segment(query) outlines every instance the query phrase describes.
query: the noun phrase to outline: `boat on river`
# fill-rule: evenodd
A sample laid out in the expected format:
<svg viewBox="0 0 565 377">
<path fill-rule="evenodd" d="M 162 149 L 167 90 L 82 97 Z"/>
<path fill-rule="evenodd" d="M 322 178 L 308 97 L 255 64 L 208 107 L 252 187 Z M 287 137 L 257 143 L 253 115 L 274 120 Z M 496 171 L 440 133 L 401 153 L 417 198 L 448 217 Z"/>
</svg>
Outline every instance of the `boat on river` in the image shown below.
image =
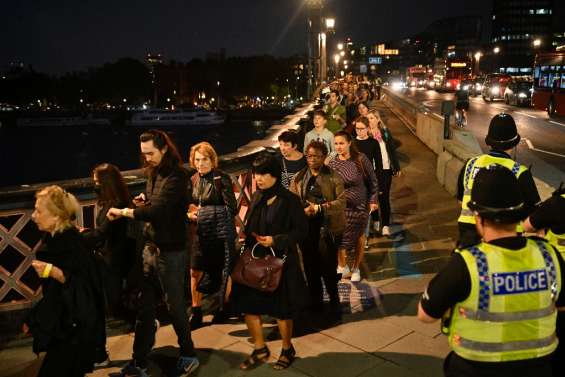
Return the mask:
<svg viewBox="0 0 565 377">
<path fill-rule="evenodd" d="M 127 124 L 131 126 L 150 126 L 154 127 L 167 126 L 205 126 L 203 127 L 218 126 L 225 123 L 225 117 L 217 112 L 200 109 L 181 110 L 171 111 L 165 110 L 153 109 L 134 113 Z"/>
</svg>

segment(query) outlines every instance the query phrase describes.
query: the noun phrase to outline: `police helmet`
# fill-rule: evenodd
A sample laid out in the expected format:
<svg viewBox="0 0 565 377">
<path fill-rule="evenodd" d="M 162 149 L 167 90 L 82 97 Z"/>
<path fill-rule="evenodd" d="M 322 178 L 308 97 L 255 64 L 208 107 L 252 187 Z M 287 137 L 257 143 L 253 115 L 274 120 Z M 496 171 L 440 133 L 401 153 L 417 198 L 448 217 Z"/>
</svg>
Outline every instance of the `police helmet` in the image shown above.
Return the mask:
<svg viewBox="0 0 565 377">
<path fill-rule="evenodd" d="M 527 213 L 524 202 L 523 197 L 518 181 L 512 172 L 508 169 L 500 165 L 494 164 L 479 170 L 475 177 L 471 193 L 471 199 L 468 205 L 469 208 L 483 218 L 491 220 L 497 223 L 509 224 L 519 222 L 527 217 Z"/>
<path fill-rule="evenodd" d="M 485 139 L 486 144 L 497 150 L 507 150 L 512 148 L 518 144 L 520 140 L 520 136 L 517 131 L 516 123 L 511 115 L 504 113 L 500 113 L 492 118 L 489 127 L 488 133 Z"/>
</svg>

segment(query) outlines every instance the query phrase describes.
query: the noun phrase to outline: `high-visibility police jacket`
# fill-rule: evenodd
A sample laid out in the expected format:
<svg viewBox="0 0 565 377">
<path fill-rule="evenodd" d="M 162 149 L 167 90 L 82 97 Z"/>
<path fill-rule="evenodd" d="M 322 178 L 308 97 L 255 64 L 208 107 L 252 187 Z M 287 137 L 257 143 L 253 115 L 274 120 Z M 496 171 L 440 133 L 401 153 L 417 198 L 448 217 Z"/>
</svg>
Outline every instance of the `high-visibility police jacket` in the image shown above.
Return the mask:
<svg viewBox="0 0 565 377">
<path fill-rule="evenodd" d="M 469 296 L 462 302 L 457 303 L 451 310 L 451 319 L 448 330 L 449 343 L 455 353 L 467 360 L 486 362 L 498 362 L 539 358 L 550 354 L 556 349 L 558 342 L 555 334 L 557 310 L 555 304 L 561 288 L 561 271 L 555 251 L 546 240 L 538 239 L 527 239 L 526 246 L 519 250 L 512 250 L 486 243 L 457 251 L 463 257 L 471 278 L 471 288 Z"/>
<path fill-rule="evenodd" d="M 558 251 L 562 254 L 563 257 L 565 257 L 565 233 L 559 234 L 554 233 L 551 229 L 548 229 L 545 237 L 552 245 L 556 247 Z M 561 194 L 561 197 L 565 199 L 565 194 Z"/>
<path fill-rule="evenodd" d="M 474 213 L 467 207 L 471 199 L 471 192 L 476 174 L 482 168 L 495 164 L 503 166 L 512 171 L 517 179 L 528 169 L 524 166 L 508 158 L 495 156 L 488 154 L 484 154 L 470 159 L 465 166 L 465 170 L 463 180 L 464 191 L 462 201 L 462 209 L 457 222 L 464 223 L 475 224 L 475 220 Z"/>
</svg>

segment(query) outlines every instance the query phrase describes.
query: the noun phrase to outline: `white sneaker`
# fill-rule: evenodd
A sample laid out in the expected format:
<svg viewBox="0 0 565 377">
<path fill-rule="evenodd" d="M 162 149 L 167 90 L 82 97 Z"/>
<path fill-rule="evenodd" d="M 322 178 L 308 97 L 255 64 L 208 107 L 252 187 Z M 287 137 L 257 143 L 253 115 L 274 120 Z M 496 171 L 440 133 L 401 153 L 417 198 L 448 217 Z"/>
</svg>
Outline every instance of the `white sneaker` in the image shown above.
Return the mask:
<svg viewBox="0 0 565 377">
<path fill-rule="evenodd" d="M 391 234 L 389 226 L 383 226 L 382 231 L 382 235 L 385 236 L 390 236 Z"/>
<path fill-rule="evenodd" d="M 349 267 L 350 266 L 346 265 L 343 267 L 338 266 L 337 269 L 337 274 L 341 274 L 342 279 L 346 278 L 352 275 Z"/>
<path fill-rule="evenodd" d="M 352 282 L 359 282 L 361 281 L 361 277 L 359 268 L 357 268 L 352 270 L 351 281 Z"/>
</svg>

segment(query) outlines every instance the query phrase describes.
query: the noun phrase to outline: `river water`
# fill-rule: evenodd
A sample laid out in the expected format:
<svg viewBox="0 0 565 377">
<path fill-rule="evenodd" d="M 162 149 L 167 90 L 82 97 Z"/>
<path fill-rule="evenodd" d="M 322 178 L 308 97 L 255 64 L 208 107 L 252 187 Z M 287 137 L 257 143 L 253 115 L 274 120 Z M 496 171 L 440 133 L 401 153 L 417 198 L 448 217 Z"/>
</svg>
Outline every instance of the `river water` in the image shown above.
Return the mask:
<svg viewBox="0 0 565 377">
<path fill-rule="evenodd" d="M 115 126 L 98 126 L 78 127 L 68 126 L 46 127 L 0 127 L 0 187 L 86 177 L 90 175 L 94 166 L 104 161 L 117 165 L 121 170 L 127 170 L 140 168 L 139 135 L 149 127 Z M 208 141 L 213 145 L 219 154 L 229 153 L 252 140 L 259 138 L 258 130 L 251 121 L 234 121 L 212 128 L 183 126 L 159 127 L 168 132 L 175 142 L 184 161 L 188 161 L 188 154 L 191 146 L 201 141 Z M 266 121 L 267 126 L 273 121 Z"/>
</svg>

